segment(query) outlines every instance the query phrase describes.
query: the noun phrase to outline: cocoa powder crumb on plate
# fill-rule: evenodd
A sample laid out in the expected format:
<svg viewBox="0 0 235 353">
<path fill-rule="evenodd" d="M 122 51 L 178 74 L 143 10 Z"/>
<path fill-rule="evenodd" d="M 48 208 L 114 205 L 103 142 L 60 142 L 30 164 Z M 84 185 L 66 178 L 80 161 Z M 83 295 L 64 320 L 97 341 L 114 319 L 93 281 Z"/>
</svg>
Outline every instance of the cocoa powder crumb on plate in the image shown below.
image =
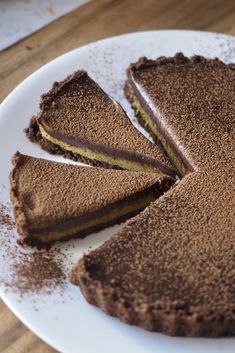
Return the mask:
<svg viewBox="0 0 235 353">
<path fill-rule="evenodd" d="M 63 260 L 54 259 L 58 253 L 54 250 L 50 251 L 44 250 L 36 250 L 33 252 L 27 253 L 21 252 L 19 257 L 16 260 L 11 266 L 13 271 L 17 287 L 17 288 L 22 294 L 30 292 L 31 293 L 37 293 L 42 290 L 48 294 L 49 294 L 56 288 L 61 286 L 61 290 L 65 285 L 66 280 L 66 276 L 63 270 Z"/>
<path fill-rule="evenodd" d="M 4 250 L 5 254 L 4 258 L 8 259 L 9 265 L 5 270 L 10 273 L 10 275 L 0 279 L 6 289 L 10 289 L 18 292 L 22 295 L 36 293 L 51 294 L 55 289 L 59 289 L 62 295 L 68 281 L 69 273 L 70 269 L 66 268 L 64 264 L 67 257 L 65 253 L 61 253 L 59 248 L 55 247 L 48 250 L 45 249 L 41 250 L 30 249 L 24 248 L 17 244 L 16 240 L 17 236 L 14 219 L 12 217 L 10 205 L 1 203 L 0 206 L 0 245 Z"/>
</svg>

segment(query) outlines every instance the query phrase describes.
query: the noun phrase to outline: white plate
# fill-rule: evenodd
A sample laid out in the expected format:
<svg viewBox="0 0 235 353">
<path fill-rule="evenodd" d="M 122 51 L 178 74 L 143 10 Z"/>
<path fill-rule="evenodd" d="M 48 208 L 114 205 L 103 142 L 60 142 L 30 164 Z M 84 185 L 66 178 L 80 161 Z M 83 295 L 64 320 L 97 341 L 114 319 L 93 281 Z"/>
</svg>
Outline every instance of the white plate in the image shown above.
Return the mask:
<svg viewBox="0 0 235 353">
<path fill-rule="evenodd" d="M 30 117 L 38 111 L 39 95 L 50 88 L 53 81 L 62 79 L 68 74 L 78 69 L 86 69 L 89 73 L 108 93 L 121 102 L 133 119 L 133 114 L 123 95 L 123 86 L 125 79 L 125 70 L 130 62 L 135 62 L 141 55 L 153 58 L 163 55 L 170 56 L 181 50 L 186 55 L 200 54 L 209 57 L 218 57 L 228 62 L 235 62 L 235 38 L 218 34 L 189 31 L 153 31 L 129 34 L 108 39 L 74 50 L 49 63 L 33 74 L 22 83 L 5 99 L 0 108 L 0 183 L 7 187 L 1 189 L 0 202 L 8 202 L 8 175 L 11 168 L 11 157 L 17 149 L 26 154 L 58 160 L 63 160 L 63 158 L 50 156 L 36 145 L 28 141 L 22 130 L 27 126 Z M 40 337 L 61 352 L 74 353 L 78 352 L 87 353 L 108 353 L 133 352 L 138 353 L 163 352 L 208 352 L 234 352 L 235 339 L 204 339 L 174 338 L 155 333 L 150 333 L 136 327 L 129 326 L 114 318 L 108 316 L 85 301 L 78 288 L 68 282 L 62 296 L 60 288 L 56 289 L 52 294 L 25 294 L 22 301 L 18 292 L 13 289 L 6 290 L 2 283 L 0 289 L 1 297 L 22 322 Z M 97 235 L 92 235 L 83 240 L 71 242 L 66 251 L 63 244 L 59 247 L 70 256 L 66 266 L 71 268 L 77 260 L 90 246 L 96 247 L 117 230 L 117 226 L 101 232 Z M 3 284 L 11 275 L 10 260 L 4 259 L 4 249 L 0 248 L 0 280 Z"/>
</svg>

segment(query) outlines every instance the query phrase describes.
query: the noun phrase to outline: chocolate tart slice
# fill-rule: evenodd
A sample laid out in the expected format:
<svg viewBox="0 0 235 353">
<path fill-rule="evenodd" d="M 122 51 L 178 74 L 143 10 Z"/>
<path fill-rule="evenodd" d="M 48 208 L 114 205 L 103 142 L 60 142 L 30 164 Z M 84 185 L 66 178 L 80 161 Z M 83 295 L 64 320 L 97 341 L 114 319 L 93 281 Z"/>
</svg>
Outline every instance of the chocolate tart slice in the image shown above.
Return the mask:
<svg viewBox="0 0 235 353">
<path fill-rule="evenodd" d="M 11 198 L 18 232 L 22 237 L 22 242 L 32 245 L 48 244 L 58 240 L 65 240 L 75 237 L 80 237 L 112 225 L 132 216 L 144 208 L 152 201 L 164 193 L 174 182 L 173 178 L 153 173 L 139 173 L 127 171 L 96 168 L 82 167 L 44 160 L 23 155 L 18 152 L 13 158 L 14 168 L 10 175 L 11 189 Z"/>
<path fill-rule="evenodd" d="M 223 160 L 230 164 L 234 155 L 235 123 L 235 65 L 227 65 L 217 59 L 206 59 L 200 56 L 194 56 L 189 59 L 180 53 L 171 58 L 161 57 L 156 60 L 150 60 L 142 57 L 137 63 L 131 65 L 127 71 L 128 77 L 125 90 L 127 97 L 131 103 L 141 123 L 150 131 L 153 136 L 161 141 L 166 151 L 182 175 L 192 171 L 214 165 L 216 161 Z"/>
<path fill-rule="evenodd" d="M 219 165 L 216 171 L 201 171 L 187 175 L 182 181 L 149 206 L 139 215 L 127 222 L 123 229 L 100 247 L 84 256 L 79 262 L 72 275 L 72 281 L 80 286 L 82 292 L 89 303 L 99 306 L 102 310 L 111 315 L 116 316 L 126 323 L 139 326 L 147 330 L 160 332 L 171 335 L 186 336 L 207 336 L 214 337 L 235 335 L 235 284 L 234 280 L 235 270 L 235 244 L 234 240 L 235 230 L 234 179 L 228 165 L 223 169 Z"/>
<path fill-rule="evenodd" d="M 170 175 L 175 175 L 175 171 L 165 153 L 159 146 L 153 144 L 140 133 L 133 125 L 120 105 L 103 91 L 88 75 L 85 71 L 77 71 L 60 82 L 55 82 L 51 90 L 42 96 L 40 106 L 41 110 L 37 117 L 32 119 L 29 127 L 26 131 L 30 139 L 39 142 L 43 148 L 50 152 L 63 154 L 67 157 L 87 162 L 93 165 L 116 167 L 128 170 L 150 172 L 157 172 L 161 171 Z"/>
</svg>

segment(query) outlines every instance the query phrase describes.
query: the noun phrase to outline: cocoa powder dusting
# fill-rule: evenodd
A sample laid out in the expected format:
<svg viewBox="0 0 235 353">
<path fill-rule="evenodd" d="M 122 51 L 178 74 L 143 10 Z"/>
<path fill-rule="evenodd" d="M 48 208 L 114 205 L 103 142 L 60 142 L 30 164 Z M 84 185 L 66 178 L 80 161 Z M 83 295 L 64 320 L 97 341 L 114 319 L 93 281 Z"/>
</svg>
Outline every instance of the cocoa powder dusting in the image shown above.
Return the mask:
<svg viewBox="0 0 235 353">
<path fill-rule="evenodd" d="M 4 204 L 0 203 L 0 245 L 2 252 L 2 257 L 4 269 L 3 273 L 0 276 L 0 280 L 4 285 L 7 291 L 8 289 L 19 292 L 21 295 L 29 293 L 29 294 L 36 293 L 51 294 L 56 288 L 62 294 L 66 286 L 69 270 L 65 265 L 67 255 L 61 252 L 59 248 L 55 247 L 48 250 L 44 249 L 40 250 L 24 248 L 16 244 L 17 234 L 15 230 L 15 223 L 12 217 L 11 212 L 10 204 Z"/>
<path fill-rule="evenodd" d="M 15 223 L 11 216 L 9 214 L 9 206 L 2 204 L 0 204 L 0 225 L 5 227 L 7 230 L 11 230 L 14 229 L 15 225 Z"/>
<path fill-rule="evenodd" d="M 58 249 L 52 250 L 37 250 L 32 253 L 26 253 L 20 252 L 20 256 L 16 260 L 11 267 L 13 271 L 13 276 L 17 282 L 17 289 L 23 294 L 28 292 L 33 293 L 37 293 L 42 291 L 42 289 L 44 293 L 50 294 L 55 288 L 59 287 L 63 290 L 65 286 L 66 276 L 63 269 L 63 260 L 55 260 L 54 256 L 58 255 Z"/>
</svg>

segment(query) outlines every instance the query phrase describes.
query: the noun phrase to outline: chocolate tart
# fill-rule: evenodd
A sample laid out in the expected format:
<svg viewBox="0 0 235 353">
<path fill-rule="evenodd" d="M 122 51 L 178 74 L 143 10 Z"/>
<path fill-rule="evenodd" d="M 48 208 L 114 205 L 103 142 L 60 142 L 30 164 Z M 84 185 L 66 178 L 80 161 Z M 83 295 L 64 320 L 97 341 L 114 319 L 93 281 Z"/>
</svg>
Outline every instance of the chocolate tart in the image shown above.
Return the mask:
<svg viewBox="0 0 235 353">
<path fill-rule="evenodd" d="M 60 82 L 55 82 L 51 90 L 41 97 L 40 111 L 37 117 L 33 117 L 26 132 L 28 136 L 31 140 L 39 142 L 43 148 L 52 153 L 59 153 L 77 160 L 81 160 L 97 166 L 113 166 L 124 169 L 136 171 L 149 172 L 162 172 L 174 176 L 176 172 L 162 148 L 153 144 L 140 133 L 133 125 L 120 105 L 112 98 L 105 93 L 98 84 L 91 79 L 85 71 L 77 71 Z"/>
<path fill-rule="evenodd" d="M 234 156 L 235 124 L 235 64 L 227 65 L 217 59 L 207 59 L 200 56 L 194 56 L 190 59 L 179 53 L 171 58 L 161 57 L 155 60 L 150 60 L 142 57 L 136 64 L 131 64 L 127 71 L 128 78 L 125 89 L 127 97 L 135 110 L 141 124 L 151 132 L 152 136 L 161 141 L 163 146 L 181 174 L 185 175 L 189 172 L 212 166 L 219 160 L 232 164 L 232 156 Z"/>
<path fill-rule="evenodd" d="M 99 306 L 105 312 L 116 317 L 125 322 L 152 331 L 156 331 L 175 336 L 203 336 L 212 337 L 229 336 L 235 334 L 235 284 L 234 280 L 235 270 L 235 246 L 234 237 L 235 231 L 234 200 L 235 186 L 232 171 L 230 166 L 217 165 L 215 171 L 207 170 L 189 174 L 173 188 L 149 206 L 140 214 L 127 222 L 123 229 L 100 247 L 84 256 L 79 262 L 72 275 L 72 281 L 80 286 L 82 292 L 89 303 Z"/>
<path fill-rule="evenodd" d="M 23 155 L 17 152 L 13 158 L 14 167 L 10 175 L 11 189 L 11 197 L 17 229 L 22 238 L 22 243 L 39 246 L 52 243 L 58 240 L 65 240 L 75 237 L 81 237 L 119 222 L 136 214 L 161 195 L 175 182 L 173 178 L 153 173 L 139 173 L 127 171 L 85 167 L 80 167 L 72 165 L 44 160 Z"/>
</svg>

